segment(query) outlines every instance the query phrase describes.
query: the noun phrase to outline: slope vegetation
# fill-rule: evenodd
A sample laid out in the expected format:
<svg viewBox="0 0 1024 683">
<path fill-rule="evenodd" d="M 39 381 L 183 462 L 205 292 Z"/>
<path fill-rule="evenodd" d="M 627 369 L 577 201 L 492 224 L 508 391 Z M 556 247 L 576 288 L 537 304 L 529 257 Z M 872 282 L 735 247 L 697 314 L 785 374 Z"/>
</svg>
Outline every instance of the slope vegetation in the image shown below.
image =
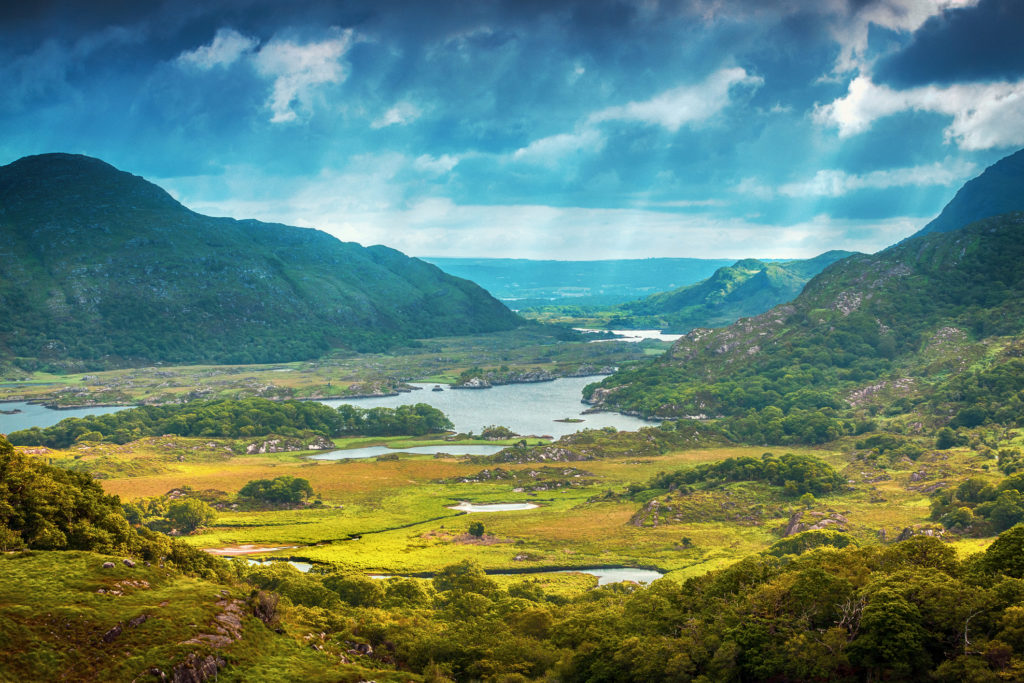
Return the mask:
<svg viewBox="0 0 1024 683">
<path fill-rule="evenodd" d="M 829 417 L 892 384 L 917 388 L 918 400 L 946 400 L 951 404 L 931 406 L 934 419 L 966 407 L 966 391 L 942 392 L 942 387 L 962 380 L 962 372 L 990 373 L 1013 360 L 1024 323 L 1024 214 L 1016 213 L 990 218 L 955 232 L 927 235 L 908 240 L 875 255 L 857 255 L 837 263 L 813 279 L 794 302 L 718 330 L 697 329 L 679 340 L 666 356 L 642 367 L 626 370 L 588 388 L 592 401 L 649 416 L 759 417 L 763 426 L 796 415 L 819 421 L 820 433 L 809 441 L 832 439 L 844 430 Z M 748 438 L 771 441 L 781 439 L 778 423 L 770 434 L 747 434 Z M 1000 390 L 1016 395 L 1015 373 L 1000 382 Z M 793 430 L 813 429 L 803 418 Z M 1020 415 L 1007 415 L 1005 420 L 1016 423 Z"/>
<path fill-rule="evenodd" d="M 348 346 L 359 350 L 380 349 L 397 340 L 510 329 L 520 323 L 516 316 L 475 284 L 443 273 L 436 267 L 382 246 L 365 248 L 312 229 L 204 216 L 186 209 L 157 186 L 96 159 L 63 153 L 22 158 L 0 170 L 0 354 L 48 360 L 82 359 L 96 366 L 158 361 L 189 362 L 273 362 L 316 357 L 334 346 Z"/>
<path fill-rule="evenodd" d="M 616 315 L 611 324 L 637 328 L 656 328 L 675 333 L 685 333 L 696 327 L 715 327 L 728 324 L 740 318 L 756 315 L 796 297 L 811 278 L 836 261 L 850 256 L 852 252 L 830 251 L 811 259 L 777 262 L 766 262 L 755 259 L 746 259 L 719 269 L 709 278 L 698 283 L 620 305 L 615 310 Z"/>
</svg>

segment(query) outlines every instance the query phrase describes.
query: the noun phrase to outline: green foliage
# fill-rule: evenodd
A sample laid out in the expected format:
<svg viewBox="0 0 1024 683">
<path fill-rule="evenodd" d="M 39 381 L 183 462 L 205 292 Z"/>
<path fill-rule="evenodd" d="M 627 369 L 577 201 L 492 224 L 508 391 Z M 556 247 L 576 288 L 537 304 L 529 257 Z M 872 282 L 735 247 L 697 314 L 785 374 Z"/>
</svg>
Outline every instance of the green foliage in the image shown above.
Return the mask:
<svg viewBox="0 0 1024 683">
<path fill-rule="evenodd" d="M 786 495 L 797 497 L 808 493 L 818 496 L 834 493 L 845 487 L 845 481 L 830 465 L 812 455 L 788 453 L 778 457 L 766 452 L 760 459 L 749 457 L 728 458 L 717 463 L 708 463 L 670 473 L 661 473 L 652 478 L 645 487 L 632 487 L 634 495 L 643 490 L 669 490 L 693 485 L 712 486 L 735 481 L 763 481 L 783 489 Z"/>
<path fill-rule="evenodd" d="M 239 496 L 258 503 L 287 504 L 295 505 L 303 502 L 313 494 L 313 489 L 307 479 L 286 475 L 269 480 L 264 479 L 250 481 L 240 489 Z"/>
<path fill-rule="evenodd" d="M 182 405 L 146 406 L 86 418 L 68 418 L 46 429 L 32 428 L 11 433 L 11 442 L 16 445 L 42 445 L 52 448 L 65 448 L 82 439 L 125 443 L 147 436 L 174 434 L 179 436 L 248 437 L 276 434 L 298 437 L 321 435 L 336 437 L 355 435 L 381 436 L 418 435 L 447 431 L 453 425 L 441 411 L 427 404 L 404 405 L 393 409 L 382 407 L 363 409 L 343 403 L 336 409 L 314 401 L 274 401 L 259 398 L 227 399 L 194 402 Z"/>
<path fill-rule="evenodd" d="M 167 507 L 166 518 L 180 533 L 189 533 L 200 527 L 209 525 L 216 519 L 216 512 L 205 502 L 196 498 L 182 498 L 170 502 Z"/>
<path fill-rule="evenodd" d="M 966 480 L 955 489 L 940 489 L 931 496 L 931 517 L 949 528 L 979 527 L 985 531 L 989 525 L 994 532 L 1001 532 L 1024 521 L 1024 473 L 1017 473 L 994 486 L 979 477 Z"/>
<path fill-rule="evenodd" d="M 765 553 L 778 557 L 786 555 L 799 555 L 809 550 L 822 547 L 841 548 L 856 544 L 849 534 L 833 530 L 824 529 L 806 531 L 798 533 L 774 543 Z"/>
<path fill-rule="evenodd" d="M 226 563 L 199 550 L 146 529 L 135 529 L 125 515 L 118 498 L 104 493 L 102 487 L 88 475 L 49 466 L 38 459 L 18 453 L 4 437 L 0 434 L 0 542 L 15 547 L 44 550 L 86 550 L 111 554 L 133 555 L 150 561 L 167 560 L 182 571 L 209 577 L 229 574 Z"/>
<path fill-rule="evenodd" d="M 476 522 L 471 522 L 468 528 L 468 533 L 472 536 L 480 538 L 484 535 L 485 531 L 483 523 L 478 521 L 474 521 Z"/>
</svg>

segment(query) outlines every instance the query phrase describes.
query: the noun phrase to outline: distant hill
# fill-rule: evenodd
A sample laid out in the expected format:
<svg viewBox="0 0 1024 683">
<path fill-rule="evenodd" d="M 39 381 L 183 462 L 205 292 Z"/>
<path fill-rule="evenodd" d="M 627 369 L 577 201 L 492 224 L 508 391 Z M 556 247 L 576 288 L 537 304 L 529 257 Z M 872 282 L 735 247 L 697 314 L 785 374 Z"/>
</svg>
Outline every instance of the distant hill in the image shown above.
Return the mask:
<svg viewBox="0 0 1024 683">
<path fill-rule="evenodd" d="M 728 324 L 742 317 L 757 315 L 779 304 L 790 301 L 798 295 L 808 280 L 836 261 L 850 256 L 853 252 L 829 251 L 811 259 L 774 262 L 746 259 L 718 269 L 711 277 L 698 283 L 617 306 L 613 312 L 618 315 L 609 322 L 610 326 L 644 329 L 654 328 L 673 333 L 685 333 L 697 327 L 716 327 Z"/>
<path fill-rule="evenodd" d="M 955 230 L 975 221 L 1005 213 L 1024 210 L 1024 149 L 1013 154 L 1002 159 L 986 169 L 982 174 L 966 183 L 943 209 L 940 215 L 926 225 L 913 236 Z"/>
<path fill-rule="evenodd" d="M 629 301 L 703 280 L 714 273 L 716 269 L 730 264 L 733 260 L 684 258 L 661 258 L 585 261 L 571 261 L 483 258 L 428 258 L 423 259 L 458 277 L 469 279 L 479 284 L 494 296 L 519 309 L 555 303 L 607 306 Z"/>
<path fill-rule="evenodd" d="M 321 231 L 255 221 L 208 217 L 190 211 L 157 186 L 91 157 L 65 154 L 45 154 L 21 159 L 0 168 L 0 356 L 55 360 L 84 360 L 98 366 L 160 361 L 238 363 L 284 361 L 317 357 L 332 347 L 345 346 L 362 350 L 383 349 L 397 340 L 510 329 L 522 321 L 474 283 L 443 273 L 439 268 L 386 247 L 344 243 Z"/>
<path fill-rule="evenodd" d="M 853 422 L 838 420 L 836 411 L 881 400 L 875 407 L 897 415 L 911 404 L 930 404 L 921 417 L 942 424 L 961 409 L 980 406 L 1006 424 L 1024 423 L 1018 393 L 1024 386 L 1020 360 L 1024 343 L 1024 212 L 987 218 L 956 231 L 920 235 L 873 255 L 855 255 L 832 265 L 810 281 L 793 302 L 717 330 L 697 329 L 680 339 L 666 355 L 650 363 L 620 372 L 587 389 L 592 400 L 606 407 L 660 417 L 698 416 L 731 418 L 735 433 L 752 442 L 824 441 L 852 428 Z"/>
</svg>

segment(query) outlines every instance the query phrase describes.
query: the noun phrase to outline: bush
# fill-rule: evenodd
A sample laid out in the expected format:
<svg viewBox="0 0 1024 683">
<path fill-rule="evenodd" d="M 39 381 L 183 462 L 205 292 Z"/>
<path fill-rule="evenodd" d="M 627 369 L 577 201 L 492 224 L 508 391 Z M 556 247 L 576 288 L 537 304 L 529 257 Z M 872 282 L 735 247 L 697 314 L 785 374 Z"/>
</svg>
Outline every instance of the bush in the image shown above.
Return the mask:
<svg viewBox="0 0 1024 683">
<path fill-rule="evenodd" d="M 300 504 L 313 494 L 313 490 L 307 479 L 286 475 L 270 480 L 264 479 L 251 481 L 244 485 L 239 492 L 239 496 L 263 504 Z"/>
</svg>

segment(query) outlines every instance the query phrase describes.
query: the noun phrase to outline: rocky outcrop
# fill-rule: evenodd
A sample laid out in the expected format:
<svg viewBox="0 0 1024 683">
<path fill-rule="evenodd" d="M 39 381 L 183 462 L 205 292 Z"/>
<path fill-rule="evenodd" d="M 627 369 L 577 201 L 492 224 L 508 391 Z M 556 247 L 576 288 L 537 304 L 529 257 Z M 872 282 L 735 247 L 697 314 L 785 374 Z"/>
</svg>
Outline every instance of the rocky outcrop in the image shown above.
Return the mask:
<svg viewBox="0 0 1024 683">
<path fill-rule="evenodd" d="M 303 439 L 295 437 L 273 437 L 248 444 L 245 448 L 247 454 L 259 454 L 309 450 L 326 450 L 334 448 L 334 444 L 327 438 L 319 435 Z"/>
<path fill-rule="evenodd" d="M 804 531 L 825 529 L 829 528 L 839 531 L 848 531 L 848 521 L 846 517 L 836 512 L 820 512 L 800 510 L 792 515 L 783 532 L 783 537 L 788 537 Z"/>
</svg>

